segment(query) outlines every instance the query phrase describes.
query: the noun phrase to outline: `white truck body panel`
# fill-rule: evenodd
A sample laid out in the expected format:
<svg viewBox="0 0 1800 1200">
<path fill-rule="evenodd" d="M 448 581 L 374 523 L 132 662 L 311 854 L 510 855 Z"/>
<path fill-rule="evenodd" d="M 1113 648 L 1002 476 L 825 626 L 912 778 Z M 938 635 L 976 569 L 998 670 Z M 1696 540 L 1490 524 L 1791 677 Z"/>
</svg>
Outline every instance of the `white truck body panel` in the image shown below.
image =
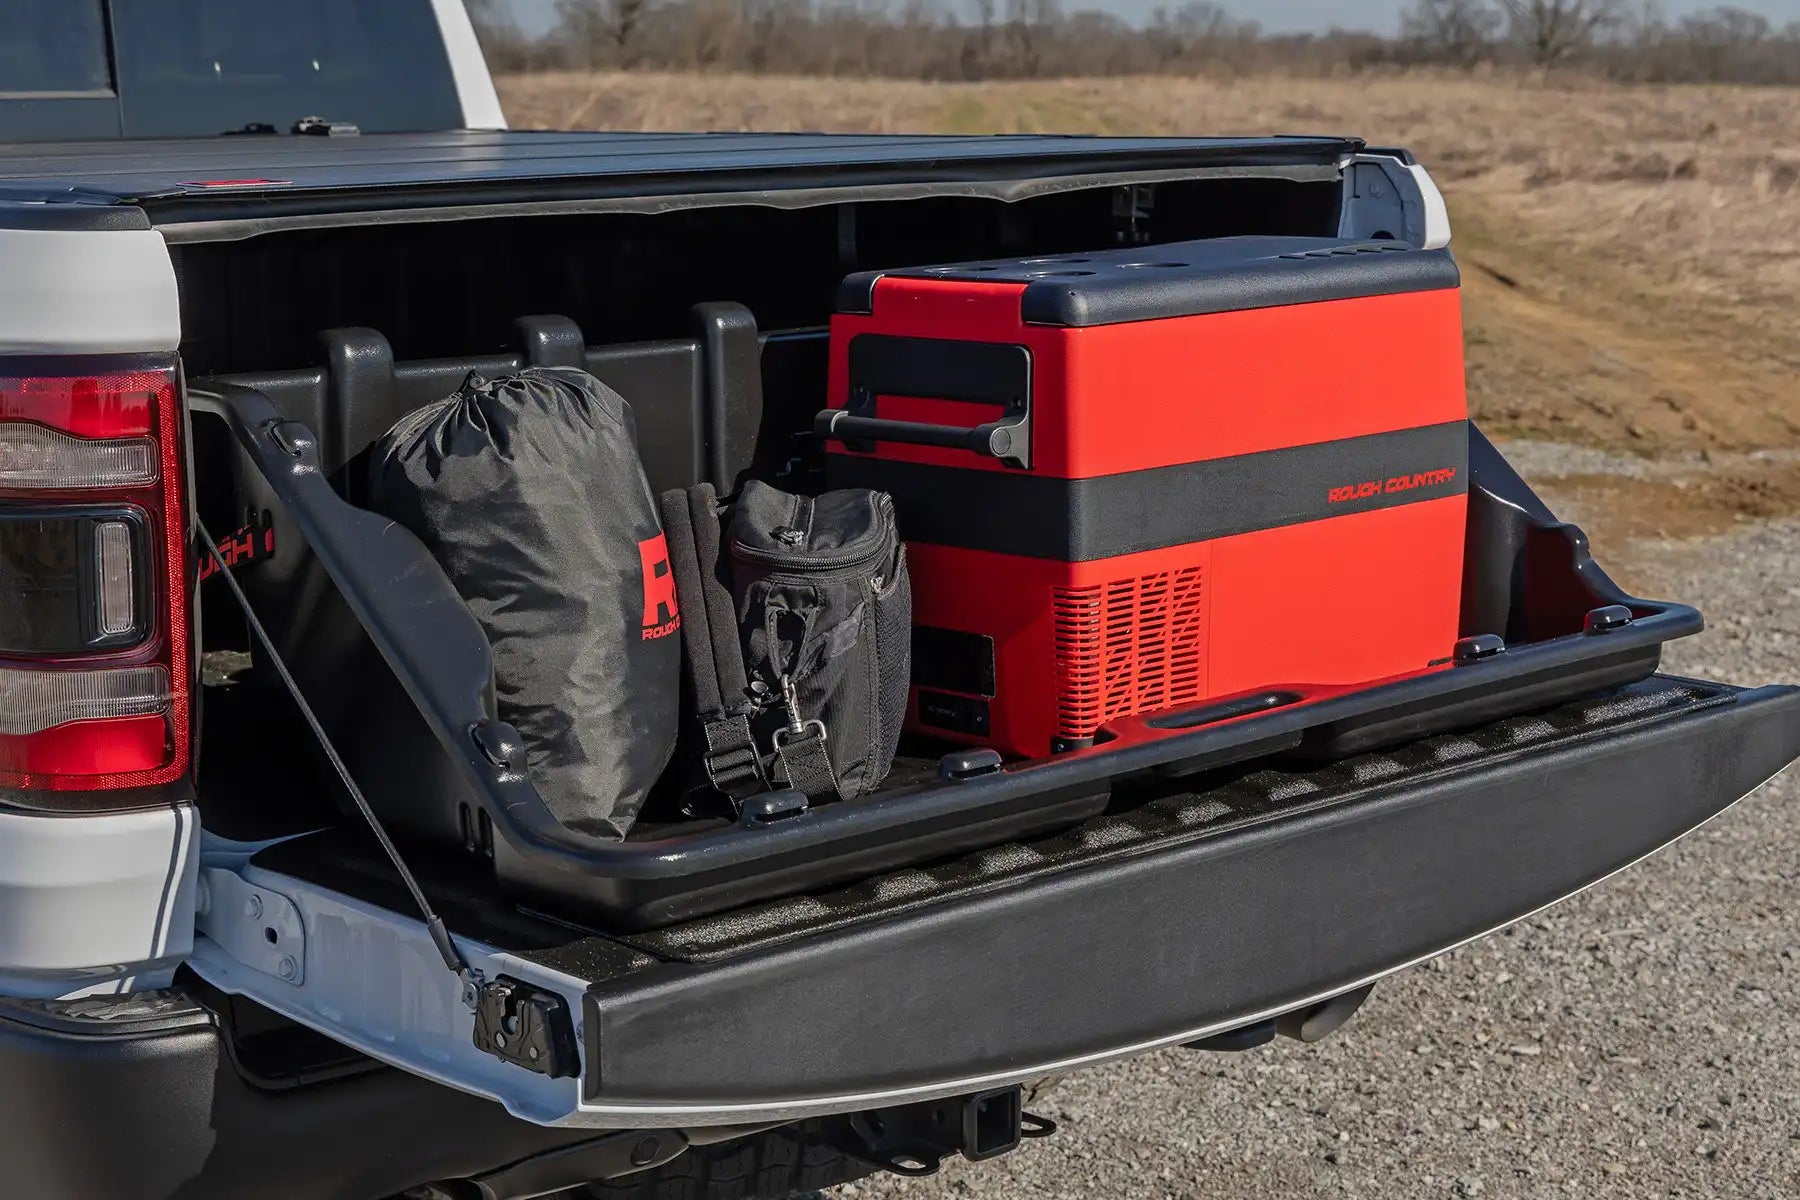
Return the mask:
<svg viewBox="0 0 1800 1200">
<path fill-rule="evenodd" d="M 464 126 L 471 129 L 506 129 L 507 125 L 490 73 L 463 0 L 432 0 L 463 112 Z"/>
<path fill-rule="evenodd" d="M 177 285 L 168 249 L 161 233 L 152 229 L 64 230 L 4 228 L 0 218 L 0 328 L 0 355 L 61 355 L 174 352 L 181 338 Z"/>
<path fill-rule="evenodd" d="M 199 834 L 198 813 L 189 805 L 147 811 L 87 816 L 34 814 L 0 811 L 0 995 L 36 998 L 73 998 L 169 986 L 175 969 L 192 951 Z"/>
</svg>

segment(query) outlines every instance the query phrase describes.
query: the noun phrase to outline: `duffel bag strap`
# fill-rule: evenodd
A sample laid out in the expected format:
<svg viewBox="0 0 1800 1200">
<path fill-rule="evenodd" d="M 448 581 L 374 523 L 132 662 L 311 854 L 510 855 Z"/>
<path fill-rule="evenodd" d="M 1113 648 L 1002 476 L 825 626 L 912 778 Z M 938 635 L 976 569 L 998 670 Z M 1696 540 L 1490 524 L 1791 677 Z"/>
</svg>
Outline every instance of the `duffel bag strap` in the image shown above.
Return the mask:
<svg viewBox="0 0 1800 1200">
<path fill-rule="evenodd" d="M 748 713 L 721 714 L 712 721 L 702 721 L 707 745 L 704 765 L 710 785 L 734 801 L 740 801 L 768 789 L 750 726 Z"/>
<path fill-rule="evenodd" d="M 679 602 L 683 609 L 683 659 L 706 744 L 704 767 L 711 786 L 736 802 L 768 789 L 750 725 L 752 711 L 741 645 L 730 594 L 718 576 L 720 538 L 716 495 L 709 483 L 689 489 L 673 489 L 660 496 L 660 507 Z"/>
<path fill-rule="evenodd" d="M 791 675 L 782 678 L 783 699 L 788 715 L 788 723 L 774 732 L 773 744 L 788 785 L 816 802 L 840 799 L 838 781 L 829 759 L 827 747 L 828 732 L 823 722 L 817 719 L 803 720 L 800 714 L 796 689 Z"/>
<path fill-rule="evenodd" d="M 805 732 L 790 737 L 786 729 L 778 730 L 775 736 L 776 751 L 789 787 L 804 794 L 812 801 L 831 801 L 839 798 L 838 784 L 829 760 L 826 744 L 826 732 L 821 722 L 807 722 Z"/>
</svg>

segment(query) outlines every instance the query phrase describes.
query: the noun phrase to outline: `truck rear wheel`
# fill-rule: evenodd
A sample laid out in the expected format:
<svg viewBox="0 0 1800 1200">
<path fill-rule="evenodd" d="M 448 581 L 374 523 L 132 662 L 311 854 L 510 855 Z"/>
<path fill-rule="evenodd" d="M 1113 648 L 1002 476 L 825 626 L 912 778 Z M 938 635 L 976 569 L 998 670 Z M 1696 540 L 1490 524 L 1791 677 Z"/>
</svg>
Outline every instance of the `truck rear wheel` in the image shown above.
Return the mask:
<svg viewBox="0 0 1800 1200">
<path fill-rule="evenodd" d="M 590 1184 L 584 1194 L 592 1200 L 780 1200 L 859 1179 L 875 1172 L 873 1167 L 842 1154 L 822 1140 L 820 1121 L 809 1121 L 714 1145 L 697 1146 L 662 1166 L 616 1179 Z"/>
</svg>

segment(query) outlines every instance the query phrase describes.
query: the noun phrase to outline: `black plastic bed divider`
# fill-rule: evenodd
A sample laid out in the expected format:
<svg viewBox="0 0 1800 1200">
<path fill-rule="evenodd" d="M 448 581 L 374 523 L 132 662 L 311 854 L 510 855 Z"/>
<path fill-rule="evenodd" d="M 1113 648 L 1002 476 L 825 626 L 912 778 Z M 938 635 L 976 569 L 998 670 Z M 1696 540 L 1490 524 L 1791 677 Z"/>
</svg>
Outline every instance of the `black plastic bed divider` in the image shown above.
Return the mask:
<svg viewBox="0 0 1800 1200">
<path fill-rule="evenodd" d="M 491 655 L 480 629 L 437 564 L 414 537 L 340 497 L 329 482 L 317 437 L 252 387 L 203 381 L 191 389 L 198 410 L 223 416 L 301 538 L 309 546 L 443 750 L 443 763 L 407 764 L 417 789 L 445 788 L 476 806 L 494 833 L 482 847 L 503 887 L 521 897 L 625 928 L 645 928 L 978 848 L 1081 821 L 1103 810 L 1121 778 L 1200 771 L 1280 753 L 1338 755 L 1476 723 L 1645 678 L 1657 668 L 1662 642 L 1700 630 L 1702 618 L 1690 607 L 1628 597 L 1593 563 L 1580 530 L 1558 522 L 1484 437 L 1471 425 L 1469 545 L 1465 570 L 1464 632 L 1480 632 L 1453 664 L 1365 689 L 1281 688 L 1187 710 L 1126 718 L 1106 726 L 1095 747 L 1005 767 L 960 753 L 948 758 L 939 779 L 849 803 L 808 807 L 801 796 L 776 793 L 747 808 L 737 823 L 654 841 L 609 841 L 574 833 L 554 820 L 527 777 L 518 733 L 495 718 Z"/>
</svg>

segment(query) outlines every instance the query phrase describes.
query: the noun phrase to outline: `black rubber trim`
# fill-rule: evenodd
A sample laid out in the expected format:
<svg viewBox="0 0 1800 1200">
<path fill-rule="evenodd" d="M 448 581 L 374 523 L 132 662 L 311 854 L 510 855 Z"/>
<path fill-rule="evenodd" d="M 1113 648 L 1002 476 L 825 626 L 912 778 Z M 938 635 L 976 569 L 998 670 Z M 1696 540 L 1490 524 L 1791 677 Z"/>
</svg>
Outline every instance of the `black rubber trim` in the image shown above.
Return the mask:
<svg viewBox="0 0 1800 1200">
<path fill-rule="evenodd" d="M 1800 755 L 1800 688 L 1733 689 L 1657 679 L 1651 691 L 1677 689 L 1676 703 L 1624 709 L 1590 732 L 1578 721 L 1537 747 L 1483 746 L 1481 733 L 1447 740 L 1408 763 L 1406 754 L 1346 764 L 1336 777 L 1251 781 L 1234 791 L 1177 794 L 1146 819 L 1159 827 L 1151 844 L 1110 833 L 1102 821 L 1083 859 L 1018 880 L 987 883 L 958 896 L 703 964 L 644 971 L 591 988 L 585 1002 L 589 1098 L 671 1102 L 798 1103 L 900 1090 L 965 1088 L 976 1077 L 1008 1078 L 1258 1018 L 1345 990 L 1525 916 L 1628 865 L 1712 817 Z M 1248 811 L 1215 832 L 1218 812 Z"/>
<path fill-rule="evenodd" d="M 210 1011 L 178 987 L 117 996 L 97 996 L 71 1000 L 46 1000 L 0 997 L 0 1019 L 52 1032 L 93 1037 L 124 1038 L 213 1026 L 213 1017 Z"/>
<path fill-rule="evenodd" d="M 1159 468 L 1081 479 L 936 466 L 855 454 L 831 454 L 826 467 L 831 486 L 866 487 L 892 494 L 906 540 L 1067 562 L 1089 561 L 1466 493 L 1468 489 L 1468 426 L 1453 422 Z M 1334 501 L 1332 490 L 1367 483 L 1380 485 L 1372 494 Z"/>
<path fill-rule="evenodd" d="M 1460 270 L 1448 250 L 1422 250 L 1401 241 L 1365 241 L 1309 237 L 1244 236 L 1042 257 L 998 260 L 853 274 L 842 283 L 838 298 L 839 312 L 872 313 L 877 282 L 884 277 L 1021 285 L 1020 320 L 1027 324 L 1067 327 L 1086 327 L 1460 287 Z"/>
<path fill-rule="evenodd" d="M 81 232 L 149 230 L 152 226 L 146 213 L 140 208 L 126 204 L 81 202 L 15 203 L 0 197 L 0 229 L 40 231 L 77 231 Z"/>
</svg>

